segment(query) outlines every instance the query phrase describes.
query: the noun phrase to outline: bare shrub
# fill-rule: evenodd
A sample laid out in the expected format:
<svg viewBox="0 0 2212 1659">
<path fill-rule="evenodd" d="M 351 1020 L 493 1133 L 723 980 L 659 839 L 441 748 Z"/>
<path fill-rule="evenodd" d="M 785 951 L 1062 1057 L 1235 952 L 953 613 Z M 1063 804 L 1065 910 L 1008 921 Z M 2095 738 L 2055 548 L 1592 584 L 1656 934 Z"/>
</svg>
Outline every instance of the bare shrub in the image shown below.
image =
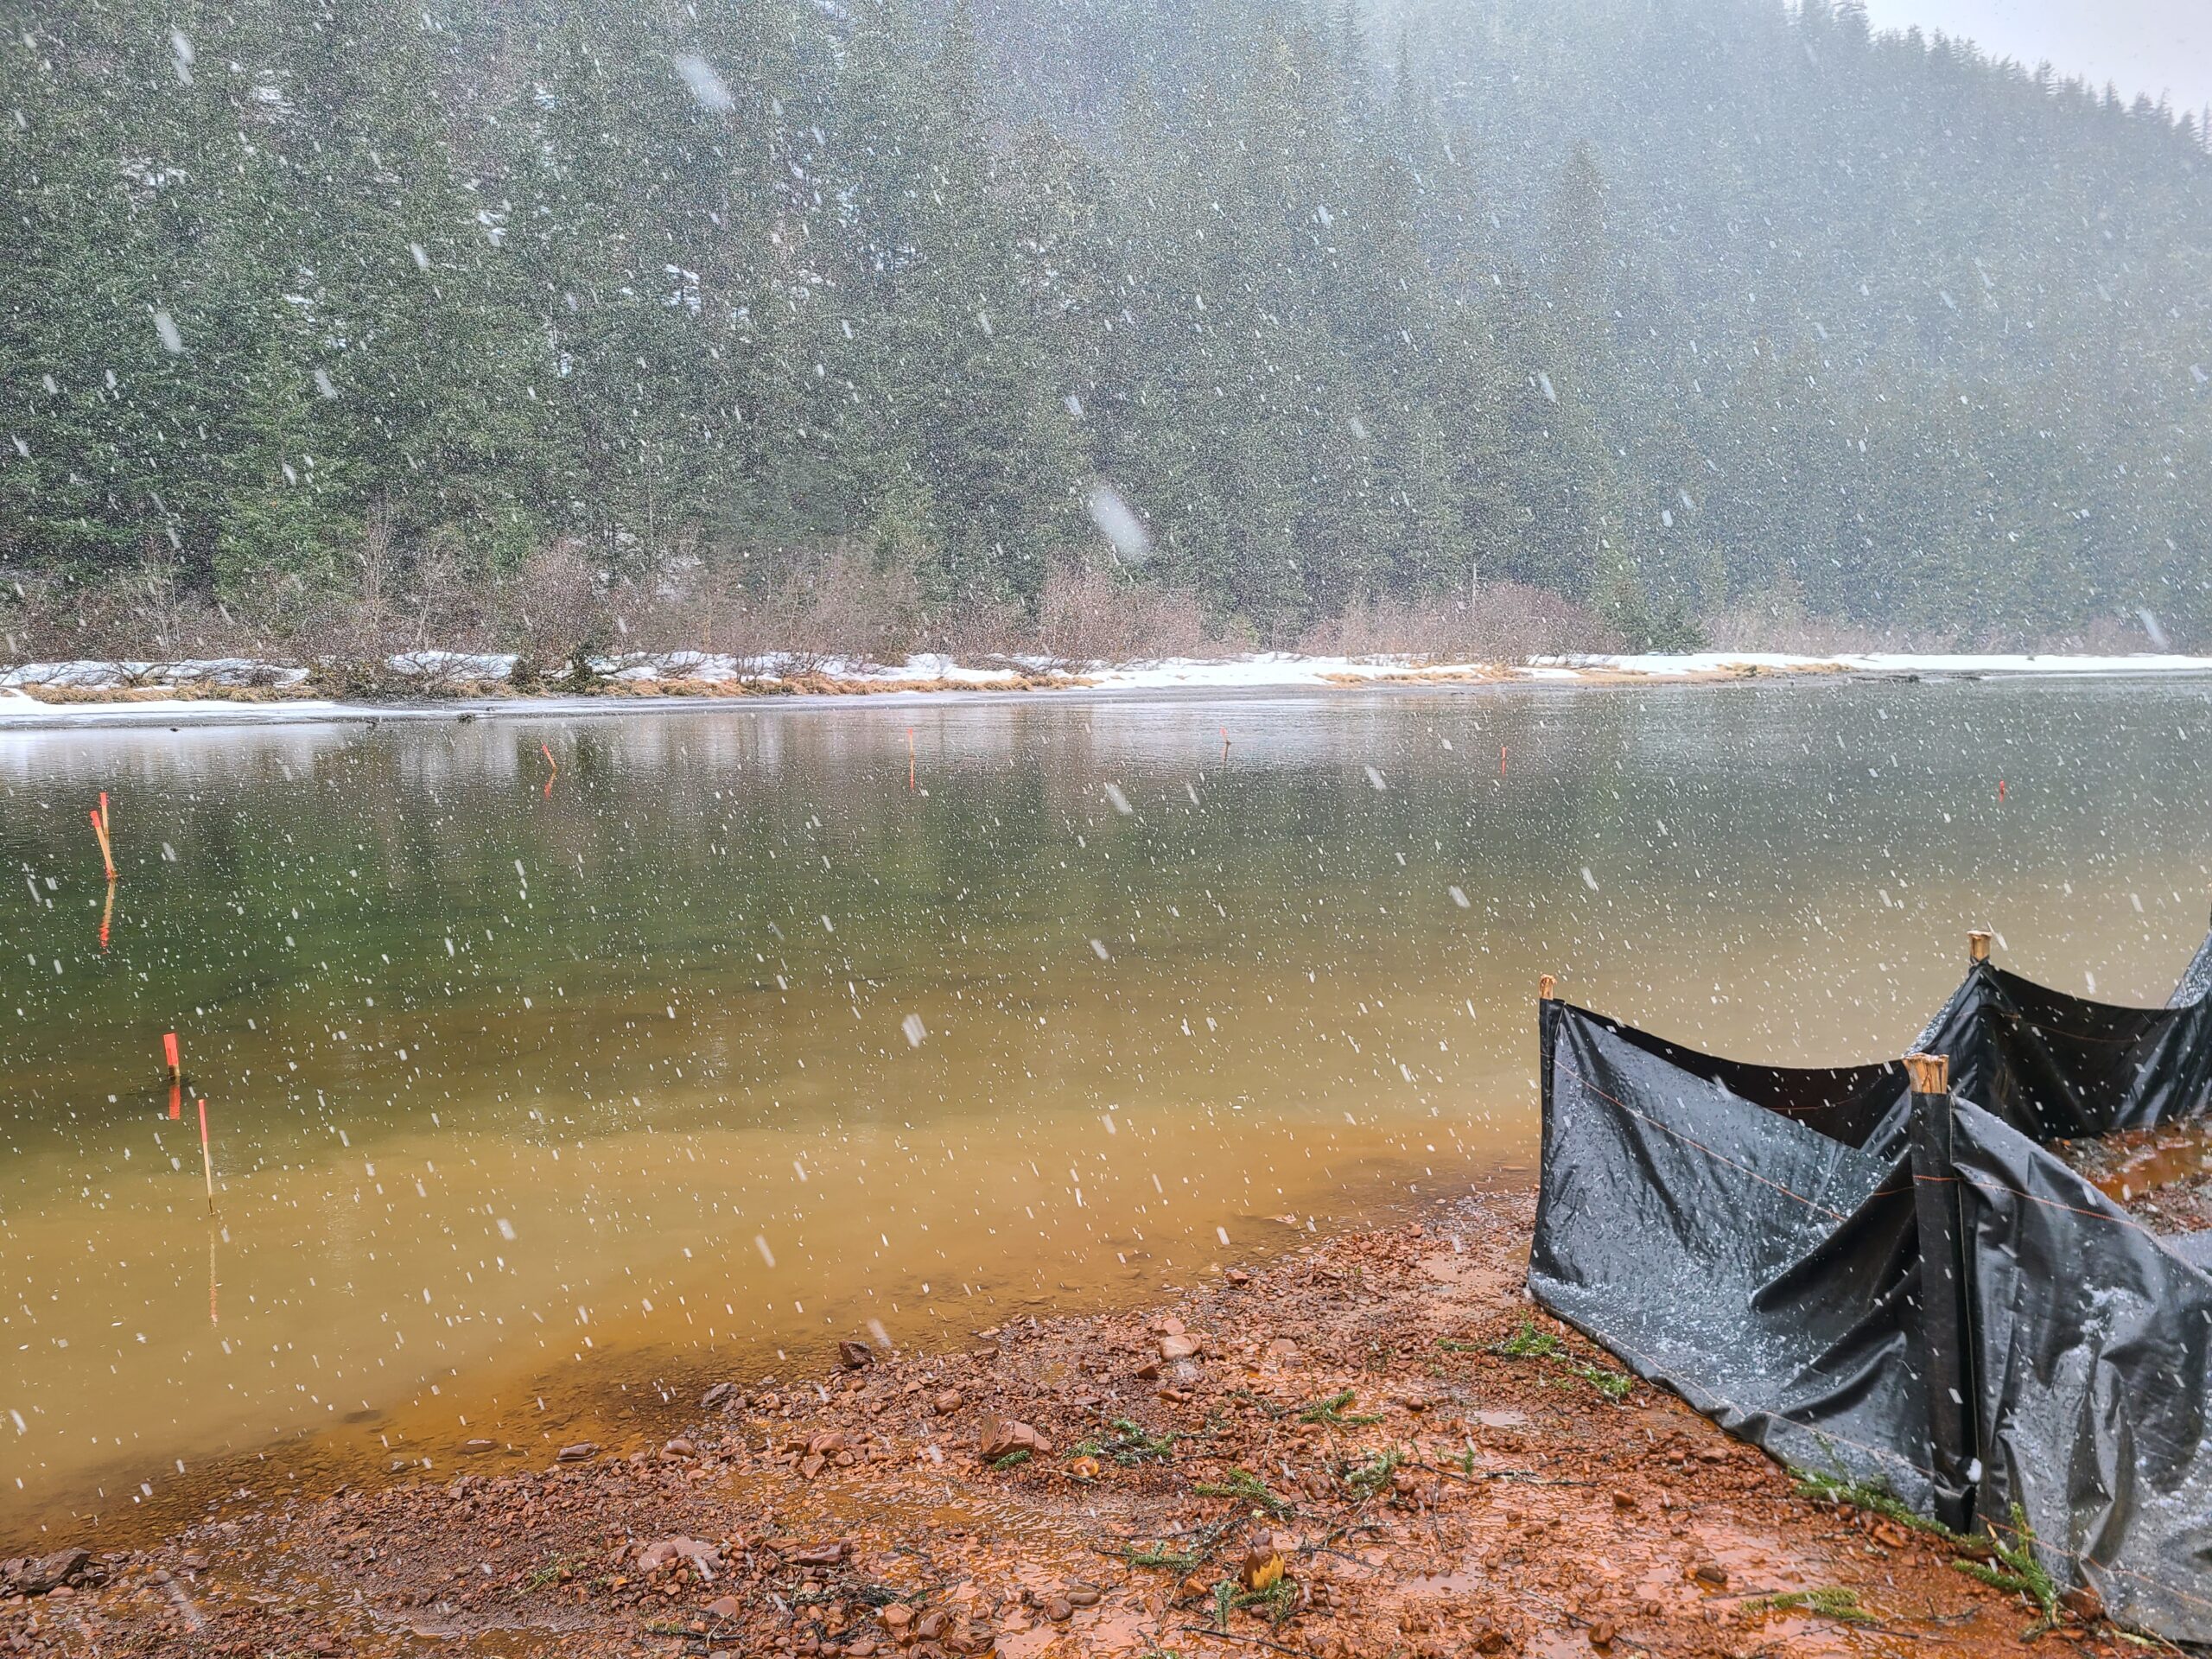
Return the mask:
<svg viewBox="0 0 2212 1659">
<path fill-rule="evenodd" d="M 252 654 L 261 641 L 252 626 L 183 581 L 173 561 L 157 552 L 136 569 L 99 582 L 10 573 L 0 592 L 0 626 L 10 661 L 128 660 L 151 662 L 157 670 L 178 660 Z"/>
<path fill-rule="evenodd" d="M 2182 628 L 2178 640 L 2164 621 L 2154 622 L 2158 632 L 2155 636 L 2141 612 L 2119 616 L 2101 616 L 2091 620 L 2082 631 L 2078 639 L 2068 640 L 2067 645 L 2096 656 L 2119 656 L 2148 652 L 2166 652 L 2183 649 L 2188 642 L 2188 630 Z"/>
<path fill-rule="evenodd" d="M 1035 636 L 1039 652 L 1051 660 L 1077 664 L 1201 656 L 1221 649 L 1207 631 L 1202 599 L 1192 591 L 1138 579 L 1091 564 L 1056 564 L 1048 573 L 1038 606 Z"/>
<path fill-rule="evenodd" d="M 580 658 L 611 650 L 614 642 L 613 610 L 607 601 L 607 586 L 597 563 L 578 542 L 564 539 L 537 550 L 499 582 L 490 607 L 491 636 L 499 648 L 516 654 L 518 683 L 529 683 Z"/>
<path fill-rule="evenodd" d="M 920 633 L 921 647 L 964 663 L 1028 654 L 1034 651 L 1033 631 L 1026 608 L 1017 601 L 976 598 L 965 601 L 926 618 Z"/>
<path fill-rule="evenodd" d="M 1923 627 L 1903 630 L 1810 614 L 1795 594 L 1781 593 L 1750 596 L 1700 620 L 1713 649 L 1822 656 L 1897 651 L 1946 651 L 1958 648 L 1957 633 Z"/>
<path fill-rule="evenodd" d="M 785 631 L 781 650 L 807 648 L 854 662 L 903 658 L 916 647 L 923 633 L 925 608 L 920 582 L 911 559 L 893 558 L 882 563 L 858 550 L 841 546 L 817 561 L 803 562 L 771 596 L 774 614 Z"/>
<path fill-rule="evenodd" d="M 1480 588 L 1471 609 L 1465 598 L 1412 602 L 1391 598 L 1355 600 L 1340 616 L 1317 622 L 1300 639 L 1298 649 L 1309 654 L 1351 657 L 1404 655 L 1431 662 L 1515 662 L 1541 656 L 1618 651 L 1621 637 L 1593 612 L 1559 594 L 1516 582 L 1492 581 Z"/>
</svg>

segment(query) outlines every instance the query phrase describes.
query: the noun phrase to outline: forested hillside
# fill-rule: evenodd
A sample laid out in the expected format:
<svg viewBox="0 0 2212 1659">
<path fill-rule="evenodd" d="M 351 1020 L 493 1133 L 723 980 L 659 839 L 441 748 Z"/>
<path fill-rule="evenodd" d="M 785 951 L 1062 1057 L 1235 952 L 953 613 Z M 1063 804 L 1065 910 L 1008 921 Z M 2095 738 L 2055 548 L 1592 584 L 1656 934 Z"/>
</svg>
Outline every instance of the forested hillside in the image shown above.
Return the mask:
<svg viewBox="0 0 2212 1659">
<path fill-rule="evenodd" d="M 2212 641 L 2212 168 L 2201 121 L 1911 36 L 1872 36 L 1855 4 L 1765 0 L 1195 0 L 821 1 L 181 0 L 156 15 L 118 0 L 31 0 L 0 53 L 9 249 L 0 277 L 0 554 L 26 607 L 112 590 L 199 596 L 270 632 L 316 606 L 499 582 L 559 553 L 606 582 L 665 588 L 699 571 L 762 590 L 837 558 L 895 578 L 926 611 L 1033 605 L 1056 563 L 1193 594 L 1216 631 L 1280 640 L 1363 599 L 1443 601 L 1501 579 L 1553 589 L 1638 642 L 1686 642 L 1715 613 L 1814 616 L 1974 639 Z"/>
</svg>

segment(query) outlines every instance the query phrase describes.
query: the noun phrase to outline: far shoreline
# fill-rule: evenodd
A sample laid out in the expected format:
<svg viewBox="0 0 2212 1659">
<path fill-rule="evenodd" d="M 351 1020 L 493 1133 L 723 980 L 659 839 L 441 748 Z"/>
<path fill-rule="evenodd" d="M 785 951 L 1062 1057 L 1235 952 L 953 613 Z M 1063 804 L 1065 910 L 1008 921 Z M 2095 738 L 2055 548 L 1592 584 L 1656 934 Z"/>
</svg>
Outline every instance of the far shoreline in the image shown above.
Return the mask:
<svg viewBox="0 0 2212 1659">
<path fill-rule="evenodd" d="M 1811 656 L 1765 652 L 1545 657 L 1518 664 L 1433 662 L 1411 657 L 1331 658 L 1271 653 L 1231 658 L 1075 665 L 996 659 L 972 668 L 943 658 L 912 658 L 902 664 L 830 664 L 784 672 L 748 672 L 732 661 L 681 652 L 601 664 L 590 692 L 520 692 L 506 684 L 512 659 L 427 652 L 396 670 L 408 690 L 389 696 L 321 696 L 308 670 L 231 660 L 166 663 L 83 661 L 0 670 L 0 732 L 512 720 L 603 718 L 651 712 L 805 707 L 842 702 L 963 704 L 1159 697 L 1243 700 L 1317 693 L 1453 690 L 1486 691 L 1848 681 L 1888 683 L 2212 678 L 2212 657 L 1879 653 Z"/>
</svg>

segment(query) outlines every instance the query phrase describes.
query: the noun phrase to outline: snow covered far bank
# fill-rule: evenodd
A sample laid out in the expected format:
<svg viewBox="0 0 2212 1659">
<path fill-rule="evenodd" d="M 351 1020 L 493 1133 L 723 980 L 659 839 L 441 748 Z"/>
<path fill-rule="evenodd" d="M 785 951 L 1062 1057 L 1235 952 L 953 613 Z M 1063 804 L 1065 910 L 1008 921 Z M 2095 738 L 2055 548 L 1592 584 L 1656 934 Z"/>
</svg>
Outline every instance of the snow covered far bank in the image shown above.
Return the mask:
<svg viewBox="0 0 2212 1659">
<path fill-rule="evenodd" d="M 917 698 L 992 693 L 1305 690 L 1395 685 L 1550 686 L 1683 683 L 1799 676 L 2075 677 L 2212 675 L 2212 657 L 1892 653 L 1817 655 L 1762 652 L 1644 653 L 1541 658 L 1523 664 L 1449 663 L 1400 655 L 1357 658 L 1265 653 L 1223 659 L 1076 665 L 1032 658 L 995 658 L 969 664 L 928 654 L 891 664 L 791 654 L 745 658 L 691 652 L 594 659 L 587 687 L 570 688 L 562 675 L 526 690 L 514 684 L 515 657 L 424 650 L 391 658 L 387 678 L 404 694 L 391 701 L 316 696 L 308 671 L 295 665 L 236 658 L 168 662 L 88 660 L 28 664 L 0 671 L 0 728 L 99 724 L 254 723 L 539 715 L 597 715 L 792 696 L 882 696 Z"/>
<path fill-rule="evenodd" d="M 2027 654 L 1863 653 L 1815 656 L 1758 652 L 1703 652 L 1687 654 L 1638 654 L 1536 659 L 1540 663 L 1655 677 L 1781 672 L 1916 673 L 1942 675 L 2101 675 L 2212 673 L 2212 658 L 2150 654 L 2109 656 Z"/>
</svg>

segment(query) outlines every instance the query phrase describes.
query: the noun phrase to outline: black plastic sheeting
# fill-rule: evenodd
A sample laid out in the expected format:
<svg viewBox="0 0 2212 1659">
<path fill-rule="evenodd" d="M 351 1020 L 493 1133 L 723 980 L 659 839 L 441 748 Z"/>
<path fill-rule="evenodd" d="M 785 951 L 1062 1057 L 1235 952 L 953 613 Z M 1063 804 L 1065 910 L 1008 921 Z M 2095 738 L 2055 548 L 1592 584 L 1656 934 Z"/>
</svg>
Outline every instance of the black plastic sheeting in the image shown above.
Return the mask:
<svg viewBox="0 0 2212 1659">
<path fill-rule="evenodd" d="M 1980 962 L 1927 1033 L 1926 1051 L 1953 1056 L 1952 1095 L 1916 1097 L 1901 1065 L 1821 1071 L 1755 1066 L 1699 1054 L 1560 1001 L 1542 1005 L 1543 1176 L 1529 1285 L 1537 1300 L 1723 1426 L 1797 1468 L 1878 1485 L 1953 1526 L 2012 1531 L 2017 1503 L 2040 1559 L 2063 1586 L 2094 1585 L 2115 1619 L 2177 1641 L 2212 1642 L 2212 1234 L 2165 1240 L 2145 1230 L 2038 1142 L 2171 1121 L 2212 1109 L 2212 1000 L 2158 1011 L 2115 1008 L 2064 996 Z"/>
<path fill-rule="evenodd" d="M 2208 938 L 2180 981 L 2168 1004 L 2169 1007 L 2178 1007 L 2212 998 L 2212 938 Z"/>
<path fill-rule="evenodd" d="M 2054 991 L 1981 961 L 1919 1039 L 1919 1052 L 1950 1057 L 1952 1093 L 1976 1102 L 2037 1141 L 2068 1140 L 2144 1128 L 2203 1112 L 2212 1102 L 2212 1001 L 2201 995 L 2164 1009 L 2140 1009 L 2091 1003 Z M 2212 955 L 2210 942 L 2198 963 Z"/>
</svg>

